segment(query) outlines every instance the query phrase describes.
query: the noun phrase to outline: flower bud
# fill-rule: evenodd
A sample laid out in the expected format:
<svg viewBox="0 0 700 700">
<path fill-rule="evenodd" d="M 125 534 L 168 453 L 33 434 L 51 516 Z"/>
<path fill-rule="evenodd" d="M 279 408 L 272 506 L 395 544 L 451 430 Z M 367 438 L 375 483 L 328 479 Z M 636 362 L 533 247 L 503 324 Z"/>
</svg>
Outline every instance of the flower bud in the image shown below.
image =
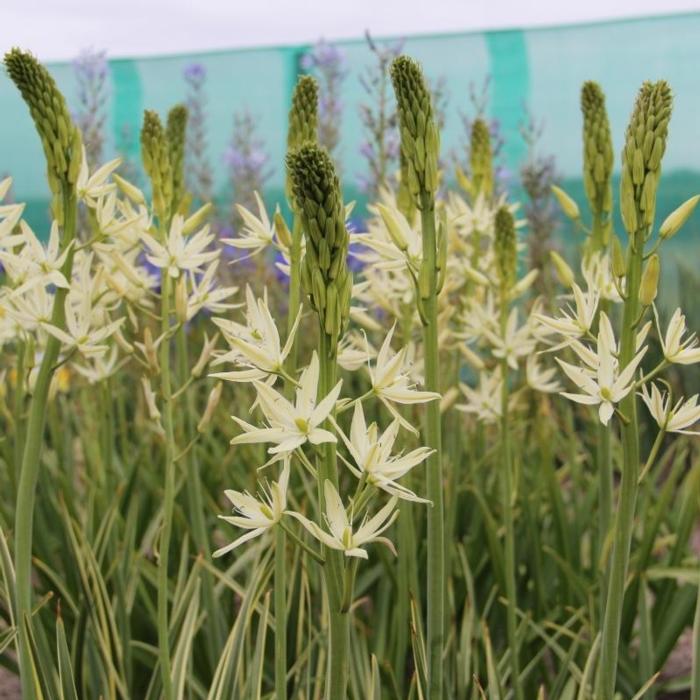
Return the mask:
<svg viewBox="0 0 700 700">
<path fill-rule="evenodd" d="M 141 132 L 142 160 L 146 173 L 151 180 L 154 211 L 162 224 L 167 223 L 172 213 L 173 185 L 173 178 L 170 157 L 169 145 L 158 114 L 151 110 L 145 110 L 144 115 L 144 120 Z"/>
<path fill-rule="evenodd" d="M 187 321 L 188 297 L 186 276 L 184 274 L 179 276 L 175 291 L 175 305 L 176 319 L 179 324 L 185 324 Z"/>
<path fill-rule="evenodd" d="M 655 212 L 657 186 L 660 175 L 661 160 L 665 150 L 672 105 L 672 97 L 669 85 L 664 80 L 655 83 L 644 82 L 637 96 L 633 113 L 627 128 L 625 146 L 622 153 L 622 168 L 620 190 L 620 209 L 624 226 L 630 235 L 649 228 L 653 223 Z"/>
<path fill-rule="evenodd" d="M 477 117 L 472 124 L 470 143 L 470 163 L 474 195 L 483 194 L 487 199 L 491 197 L 493 192 L 493 175 L 492 156 L 489 127 L 483 119 Z"/>
<path fill-rule="evenodd" d="M 653 254 L 649 259 L 642 275 L 639 292 L 639 297 L 640 303 L 644 306 L 648 306 L 652 304 L 657 295 L 660 272 L 660 259 L 658 254 Z"/>
<path fill-rule="evenodd" d="M 196 379 L 202 375 L 207 366 L 215 348 L 219 337 L 217 332 L 210 341 L 205 335 L 205 342 L 197 362 L 191 371 L 191 376 Z"/>
<path fill-rule="evenodd" d="M 62 189 L 67 189 L 75 184 L 82 162 L 82 142 L 79 130 L 73 122 L 64 98 L 50 74 L 30 53 L 14 48 L 5 55 L 4 63 L 10 78 L 18 88 L 29 110 L 42 144 L 47 164 L 47 177 L 53 197 L 52 208 L 55 220 L 62 226 L 64 217 Z"/>
<path fill-rule="evenodd" d="M 146 377 L 142 377 L 141 382 L 148 413 L 151 420 L 158 421 L 161 415 L 156 403 L 155 394 L 151 386 L 150 382 Z"/>
<path fill-rule="evenodd" d="M 580 213 L 579 208 L 575 201 L 562 189 L 552 184 L 551 190 L 557 200 L 560 207 L 565 215 L 570 219 L 574 221 L 578 220 L 580 217 Z"/>
<path fill-rule="evenodd" d="M 397 248 L 402 251 L 406 251 L 408 248 L 408 242 L 392 210 L 381 204 L 377 204 L 377 208 L 385 225 L 386 229 Z"/>
<path fill-rule="evenodd" d="M 306 244 L 306 253 L 302 266 L 302 285 L 318 315 L 321 329 L 336 342 L 341 336 L 348 322 L 352 284 L 352 276 L 347 265 L 349 237 L 345 224 L 344 210 L 340 185 L 333 163 L 327 151 L 316 144 L 307 143 L 287 155 L 287 170 L 292 189 L 292 196 L 301 218 Z M 334 347 L 336 343 L 332 341 L 330 348 Z"/>
<path fill-rule="evenodd" d="M 662 239 L 668 239 L 675 235 L 685 223 L 692 213 L 700 199 L 700 195 L 695 195 L 682 204 L 667 217 L 662 224 L 659 230 L 659 234 Z"/>
<path fill-rule="evenodd" d="M 185 183 L 184 170 L 186 130 L 188 115 L 187 108 L 181 103 L 171 108 L 168 114 L 166 131 L 170 163 L 172 175 L 172 196 L 170 206 L 171 214 L 178 211 L 185 194 Z"/>
<path fill-rule="evenodd" d="M 152 334 L 150 328 L 147 326 L 144 330 L 143 345 L 143 349 L 142 351 L 147 362 L 150 370 L 154 374 L 158 374 L 160 370 L 157 352 L 157 348 L 154 343 Z"/>
<path fill-rule="evenodd" d="M 583 116 L 583 140 L 584 144 L 583 163 L 584 186 L 592 211 L 597 215 L 609 213 L 612 208 L 612 199 L 611 176 L 614 162 L 610 127 L 605 105 L 605 97 L 599 85 L 591 80 L 583 84 L 581 95 L 581 108 Z"/>
<path fill-rule="evenodd" d="M 292 96 L 292 102 L 288 118 L 287 152 L 297 149 L 307 142 L 316 142 L 318 127 L 318 82 L 311 76 L 305 75 L 299 77 Z M 286 196 L 293 209 L 292 185 L 288 173 L 285 188 Z"/>
<path fill-rule="evenodd" d="M 281 244 L 285 248 L 290 249 L 292 245 L 292 235 L 287 225 L 285 220 L 280 211 L 278 206 L 274 215 L 274 224 L 277 237 Z"/>
<path fill-rule="evenodd" d="M 620 240 L 616 235 L 612 235 L 611 242 L 611 263 L 613 275 L 617 278 L 621 278 L 625 276 L 626 272 L 626 262 L 625 257 Z"/>
<path fill-rule="evenodd" d="M 121 192 L 130 200 L 137 205 L 145 204 L 145 199 L 141 190 L 114 172 L 112 178 Z"/>
<path fill-rule="evenodd" d="M 213 205 L 209 202 L 207 202 L 184 221 L 182 232 L 183 235 L 190 235 L 203 226 L 213 209 Z"/>
<path fill-rule="evenodd" d="M 459 350 L 468 364 L 476 371 L 481 371 L 485 368 L 485 364 L 479 355 L 475 352 L 465 343 L 461 343 L 457 346 Z"/>
<path fill-rule="evenodd" d="M 550 253 L 550 257 L 558 276 L 559 280 L 563 286 L 568 288 L 572 286 L 574 282 L 574 275 L 570 267 L 558 252 L 552 250 Z"/>
<path fill-rule="evenodd" d="M 127 341 L 121 330 L 121 328 L 117 328 L 112 337 L 114 338 L 117 345 L 121 348 L 124 353 L 128 355 L 134 353 L 134 348 L 132 344 Z"/>
<path fill-rule="evenodd" d="M 515 283 L 517 268 L 517 245 L 515 228 L 513 216 L 506 206 L 501 206 L 496 213 L 494 226 L 495 230 L 494 246 L 497 267 L 502 289 L 510 289 Z"/>
<path fill-rule="evenodd" d="M 402 173 L 402 183 L 406 175 L 406 185 L 416 203 L 421 191 L 432 194 L 436 193 L 438 186 L 439 133 L 434 119 L 431 98 L 420 67 L 417 62 L 406 56 L 399 56 L 391 64 L 391 76 L 397 103 L 397 109 L 401 139 Z"/>
<path fill-rule="evenodd" d="M 200 420 L 197 425 L 197 430 L 200 434 L 204 432 L 210 423 L 221 398 L 223 383 L 219 380 L 210 392 L 204 412 Z"/>
<path fill-rule="evenodd" d="M 453 406 L 456 402 L 459 397 L 460 393 L 456 386 L 452 386 L 444 392 L 440 400 L 440 413 L 443 414 Z"/>
</svg>

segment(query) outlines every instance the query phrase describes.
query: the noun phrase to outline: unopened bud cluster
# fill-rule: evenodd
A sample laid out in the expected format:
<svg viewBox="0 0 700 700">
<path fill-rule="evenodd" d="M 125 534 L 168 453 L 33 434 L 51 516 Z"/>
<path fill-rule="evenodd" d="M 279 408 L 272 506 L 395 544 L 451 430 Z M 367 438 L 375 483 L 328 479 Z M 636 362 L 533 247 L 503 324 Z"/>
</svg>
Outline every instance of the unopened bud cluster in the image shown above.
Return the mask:
<svg viewBox="0 0 700 700">
<path fill-rule="evenodd" d="M 9 76 L 16 85 L 29 109 L 42 143 L 47 163 L 47 178 L 53 197 L 54 216 L 60 225 L 63 221 L 62 200 L 61 196 L 62 188 L 74 185 L 78 177 L 82 160 L 82 143 L 79 129 L 73 123 L 64 98 L 47 70 L 29 53 L 15 48 L 5 55 L 5 65 Z"/>
<path fill-rule="evenodd" d="M 491 198 L 493 191 L 493 173 L 491 143 L 489 128 L 486 122 L 480 118 L 476 118 L 472 124 L 470 144 L 470 164 L 473 188 L 476 194 L 482 194 L 487 198 Z"/>
<path fill-rule="evenodd" d="M 605 104 L 605 97 L 600 86 L 596 82 L 588 81 L 582 86 L 581 97 L 581 108 L 583 116 L 583 164 L 584 184 L 587 197 L 594 212 L 598 214 L 609 213 L 612 209 L 612 194 L 611 177 L 614 160 L 610 127 Z"/>
<path fill-rule="evenodd" d="M 152 195 L 154 209 L 161 222 L 167 222 L 171 214 L 171 203 L 173 199 L 173 179 L 169 143 L 158 115 L 155 111 L 145 110 L 144 119 L 141 134 L 142 158 L 145 171 L 151 181 L 153 191 Z"/>
<path fill-rule="evenodd" d="M 415 201 L 419 199 L 421 191 L 432 195 L 438 190 L 438 171 L 439 133 L 434 120 L 430 94 L 418 63 L 405 56 L 400 56 L 393 61 L 391 68 L 391 76 L 396 97 L 401 139 L 402 180 Z"/>
<path fill-rule="evenodd" d="M 287 144 L 289 150 L 297 148 L 307 141 L 317 141 L 318 113 L 318 83 L 312 76 L 304 75 L 299 78 L 293 93 L 289 117 Z"/>
<path fill-rule="evenodd" d="M 661 162 L 665 150 L 668 130 L 672 107 L 672 97 L 669 85 L 664 80 L 654 83 L 648 82 L 644 83 L 638 94 L 635 106 L 626 134 L 626 142 L 622 153 L 621 204 L 621 214 L 626 230 L 631 234 L 647 229 L 653 224 L 656 200 L 656 192 L 661 169 Z"/>
<path fill-rule="evenodd" d="M 352 284 L 352 277 L 347 265 L 349 238 L 344 219 L 344 209 L 339 182 L 332 162 L 326 150 L 313 143 L 307 143 L 287 155 L 287 167 L 294 201 L 301 219 L 306 241 L 306 252 L 301 270 L 302 284 L 310 299 L 312 307 L 318 313 L 322 331 L 336 341 L 341 335 L 348 321 Z"/>
<path fill-rule="evenodd" d="M 517 242 L 514 219 L 512 214 L 507 207 L 503 206 L 497 210 L 494 223 L 495 247 L 495 253 L 497 268 L 502 289 L 509 289 L 515 284 L 517 273 Z"/>
<path fill-rule="evenodd" d="M 185 195 L 185 181 L 184 170 L 186 130 L 188 115 L 187 108 L 182 104 L 174 106 L 169 112 L 167 119 L 167 137 L 172 175 L 172 196 L 171 213 L 176 213 Z"/>
</svg>

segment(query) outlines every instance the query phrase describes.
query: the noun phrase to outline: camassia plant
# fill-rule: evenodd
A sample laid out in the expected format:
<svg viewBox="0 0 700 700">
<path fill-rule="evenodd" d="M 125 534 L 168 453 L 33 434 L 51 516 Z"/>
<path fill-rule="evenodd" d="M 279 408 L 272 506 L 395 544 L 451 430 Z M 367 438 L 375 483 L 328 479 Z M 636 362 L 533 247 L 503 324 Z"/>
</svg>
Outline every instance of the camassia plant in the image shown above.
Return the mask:
<svg viewBox="0 0 700 700">
<path fill-rule="evenodd" d="M 696 556 L 689 547 L 699 506 L 698 397 L 682 397 L 674 367 L 700 363 L 700 346 L 680 309 L 662 307 L 661 255 L 699 201 L 693 197 L 655 226 L 655 205 L 671 112 L 671 92 L 666 82 L 643 84 L 625 137 L 619 200 L 612 195 L 613 150 L 602 88 L 587 82 L 582 89 L 585 188 L 591 222 L 560 187 L 553 192 L 584 238 L 579 275 L 557 252 L 550 260 L 561 284 L 552 298 L 535 295 L 538 269 L 526 270 L 522 258 L 529 224 L 508 194 L 495 193 L 490 131 L 480 118 L 472 123 L 470 173 L 458 170 L 456 188 L 439 165 L 440 140 L 430 91 L 418 63 L 401 55 L 389 67 L 401 146 L 398 178 L 385 178 L 361 231 L 351 233 L 337 166 L 318 140 L 318 86 L 311 76 L 300 77 L 292 98 L 284 173 L 286 206 L 256 194 L 254 211 L 239 204 L 240 228 L 223 240 L 209 224 L 210 203 L 193 212 L 184 162 L 188 110 L 176 104 L 165 117 L 146 110 L 140 137 L 148 193 L 116 174 L 119 159 L 92 170 L 65 101 L 48 72 L 28 53 L 15 49 L 4 58 L 8 76 L 20 90 L 43 146 L 53 207 L 47 235 L 35 233 L 9 198 L 10 178 L 0 182 L 0 329 L 0 466 L 6 487 L 0 497 L 0 662 L 19 679 L 22 698 L 382 699 L 531 698 L 598 700 L 660 698 L 665 691 L 700 693 L 700 608 Z M 670 676 L 667 661 L 688 633 L 694 650 L 683 675 Z M 238 274 L 253 255 L 260 271 L 276 265 L 278 288 Z M 626 238 L 613 230 L 614 210 L 620 211 Z M 76 238 L 78 212 L 87 229 Z"/>
</svg>

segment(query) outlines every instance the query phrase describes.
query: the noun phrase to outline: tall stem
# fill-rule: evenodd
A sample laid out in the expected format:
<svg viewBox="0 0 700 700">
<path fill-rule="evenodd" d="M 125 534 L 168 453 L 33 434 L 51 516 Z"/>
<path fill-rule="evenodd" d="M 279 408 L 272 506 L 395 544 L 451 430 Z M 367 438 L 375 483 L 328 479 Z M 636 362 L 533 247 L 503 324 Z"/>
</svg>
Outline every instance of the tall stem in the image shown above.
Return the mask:
<svg viewBox="0 0 700 700">
<path fill-rule="evenodd" d="M 326 697 L 330 700 L 345 700 L 347 691 L 348 675 L 350 619 L 349 611 L 343 609 L 344 568 L 343 553 L 326 549 L 324 575 L 329 604 L 330 618 L 330 647 Z M 335 387 L 337 371 L 336 359 L 337 341 L 330 338 L 321 328 L 319 346 L 319 396 L 324 397 Z M 323 444 L 323 456 L 318 473 L 322 511 L 326 512 L 323 497 L 323 484 L 327 478 L 337 489 L 338 483 L 336 444 L 328 442 Z"/>
<path fill-rule="evenodd" d="M 53 335 L 49 335 L 45 348 L 31 400 L 19 478 L 15 519 L 15 550 L 16 622 L 19 632 L 19 651 L 22 697 L 31 700 L 35 696 L 27 626 L 31 625 L 32 590 L 31 573 L 34 510 L 48 400 L 49 389 L 62 344 Z M 63 187 L 64 226 L 61 244 L 63 249 L 72 243 L 76 234 L 77 202 L 74 191 L 70 188 Z M 65 325 L 65 302 L 68 290 L 59 287 L 55 293 L 51 319 L 51 323 L 62 330 Z M 71 247 L 61 270 L 66 279 L 70 279 L 73 265 L 73 248 Z"/>
<path fill-rule="evenodd" d="M 287 700 L 287 643 L 286 556 L 286 534 L 283 528 L 277 526 L 275 537 L 274 600 L 274 607 L 276 624 L 275 631 L 275 697 L 281 700 Z M 300 218 L 295 214 L 292 231 L 292 242 L 290 250 L 290 277 L 287 336 L 291 333 L 301 301 L 301 291 L 300 287 L 302 227 Z M 293 342 L 286 364 L 285 370 L 289 377 L 294 377 L 297 366 L 297 343 Z M 293 394 L 294 388 L 291 381 L 287 381 L 286 390 L 289 397 Z"/>
<path fill-rule="evenodd" d="M 442 476 L 441 421 L 439 400 L 427 403 L 425 437 L 426 446 L 434 450 L 427 460 L 427 497 L 432 503 L 428 516 L 427 625 L 429 688 L 429 699 L 441 700 L 443 692 L 443 664 L 445 576 L 444 507 Z M 423 299 L 424 321 L 423 329 L 424 337 L 425 385 L 427 391 L 439 392 L 439 360 L 437 314 L 437 247 L 435 223 L 434 200 L 423 190 L 420 197 L 423 250 L 423 264 L 427 271 L 426 277 L 427 287 L 423 293 L 428 295 Z"/>
<path fill-rule="evenodd" d="M 174 458 L 175 454 L 171 380 L 170 373 L 170 343 L 169 338 L 171 297 L 172 283 L 167 268 L 163 268 L 161 280 L 161 331 L 164 336 L 161 341 L 160 353 L 161 386 L 163 406 L 163 425 L 165 433 L 165 474 L 163 512 L 163 521 L 159 546 L 157 600 L 157 622 L 160 665 L 164 699 L 171 700 L 173 696 L 170 651 L 169 643 L 168 576 L 169 550 L 172 531 L 172 522 L 175 494 L 175 471 Z"/>
<path fill-rule="evenodd" d="M 602 634 L 601 666 L 599 676 L 599 697 L 603 700 L 612 700 L 615 688 L 622 610 L 638 487 L 639 461 L 639 442 L 636 399 L 635 392 L 630 392 L 619 405 L 627 420 L 622 424 L 621 431 L 623 451 L 623 464 L 619 500 L 614 526 L 614 543 L 609 574 L 607 599 Z M 635 350 L 636 326 L 639 314 L 639 289 L 643 258 L 644 230 L 632 235 L 628 254 L 626 296 L 624 306 L 619 361 L 621 369 L 626 367 L 633 358 Z"/>
<path fill-rule="evenodd" d="M 700 700 L 700 583 L 699 585 L 694 620 L 692 638 L 692 659 L 691 682 L 691 700 Z"/>
<path fill-rule="evenodd" d="M 524 696 L 520 680 L 520 666 L 517 639 L 517 601 L 515 571 L 514 521 L 512 499 L 513 495 L 512 472 L 512 452 L 508 409 L 509 401 L 509 368 L 505 357 L 501 362 L 501 423 L 500 427 L 501 451 L 501 492 L 505 531 L 505 579 L 507 603 L 506 611 L 507 621 L 507 632 L 511 663 L 511 685 L 517 700 L 523 700 Z M 508 314 L 508 305 L 507 296 L 503 292 L 501 300 L 500 319 L 501 331 L 504 336 Z"/>
<path fill-rule="evenodd" d="M 606 546 L 613 519 L 613 496 L 614 482 L 611 447 L 611 435 L 608 426 L 603 425 L 600 421 L 596 421 L 597 442 L 596 447 L 596 460 L 598 472 L 598 506 L 599 512 L 598 545 L 598 562 Z M 601 624 L 604 617 L 607 595 L 607 569 L 603 568 L 600 577 L 600 607 L 599 611 Z M 600 301 L 600 311 L 608 313 L 609 303 L 605 301 Z"/>
<path fill-rule="evenodd" d="M 187 473 L 187 502 L 189 513 L 189 521 L 192 525 L 192 536 L 199 553 L 208 563 L 212 562 L 207 532 L 199 460 L 195 449 L 189 449 L 183 459 Z M 207 613 L 206 637 L 208 658 L 212 669 L 216 666 L 220 652 L 224 631 L 221 616 L 217 614 L 217 605 L 212 573 L 202 570 L 203 595 Z M 186 330 L 184 324 L 179 327 L 176 340 L 178 369 L 177 374 L 179 383 L 183 385 L 188 380 L 190 372 L 189 353 Z M 195 430 L 195 409 L 191 391 L 184 391 L 184 409 L 181 413 L 182 419 L 183 433 L 189 441 Z"/>
<path fill-rule="evenodd" d="M 15 406 L 14 411 L 15 429 L 14 452 L 14 461 L 10 475 L 12 482 L 12 488 L 14 493 L 16 486 L 16 482 L 23 455 L 24 445 L 24 412 L 25 392 L 24 392 L 26 377 L 25 373 L 26 363 L 26 357 L 29 350 L 29 345 L 21 340 L 18 344 L 17 355 L 17 362 L 15 388 Z"/>
</svg>

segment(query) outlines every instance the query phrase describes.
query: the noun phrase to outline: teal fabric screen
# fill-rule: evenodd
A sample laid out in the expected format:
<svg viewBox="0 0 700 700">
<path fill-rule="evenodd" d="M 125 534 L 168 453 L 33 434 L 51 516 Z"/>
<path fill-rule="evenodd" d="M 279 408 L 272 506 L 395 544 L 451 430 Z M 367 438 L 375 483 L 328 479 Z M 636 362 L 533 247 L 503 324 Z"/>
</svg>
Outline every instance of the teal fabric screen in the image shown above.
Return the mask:
<svg viewBox="0 0 700 700">
<path fill-rule="evenodd" d="M 700 12 L 687 15 L 541 29 L 408 37 L 404 50 L 421 61 L 430 78 L 444 77 L 450 102 L 442 142 L 445 152 L 457 147 L 464 136 L 460 113 L 469 110 L 468 85 L 491 75 L 489 115 L 499 120 L 506 142 L 504 154 L 509 170 L 516 172 L 527 150 L 519 134 L 524 106 L 545 123 L 542 150 L 556 154 L 558 170 L 566 186 L 576 195 L 582 194 L 579 172 L 581 164 L 579 89 L 585 78 L 600 81 L 606 93 L 618 163 L 625 125 L 639 84 L 646 79 L 666 78 L 674 88 L 675 104 L 657 215 L 665 216 L 676 204 L 700 190 L 700 142 L 697 117 L 700 112 Z M 232 113 L 245 107 L 254 115 L 274 166 L 268 196 L 281 199 L 289 96 L 298 71 L 300 57 L 309 47 L 292 46 L 139 59 L 118 59 L 109 62 L 110 98 L 107 125 L 107 156 L 124 151 L 138 161 L 138 135 L 143 108 L 153 108 L 162 113 L 185 96 L 184 67 L 193 62 L 201 63 L 207 71 L 209 157 L 214 168 L 216 193 L 224 197 L 228 181 L 221 156 L 232 134 Z M 28 219 L 40 229 L 45 222 L 48 196 L 40 144 L 16 90 L 6 77 L 0 77 L 0 111 L 3 127 L 0 131 L 0 173 L 14 175 L 16 199 L 29 202 Z M 358 76 L 373 59 L 363 40 L 338 43 L 345 56 L 348 74 L 343 87 L 342 141 L 338 152 L 348 199 L 357 197 L 356 176 L 364 170 L 359 148 L 363 135 L 357 105 L 365 98 Z M 71 64 L 64 63 L 49 66 L 70 103 L 77 89 Z M 700 240 L 700 224 L 693 222 L 674 243 L 680 256 Z"/>
</svg>

